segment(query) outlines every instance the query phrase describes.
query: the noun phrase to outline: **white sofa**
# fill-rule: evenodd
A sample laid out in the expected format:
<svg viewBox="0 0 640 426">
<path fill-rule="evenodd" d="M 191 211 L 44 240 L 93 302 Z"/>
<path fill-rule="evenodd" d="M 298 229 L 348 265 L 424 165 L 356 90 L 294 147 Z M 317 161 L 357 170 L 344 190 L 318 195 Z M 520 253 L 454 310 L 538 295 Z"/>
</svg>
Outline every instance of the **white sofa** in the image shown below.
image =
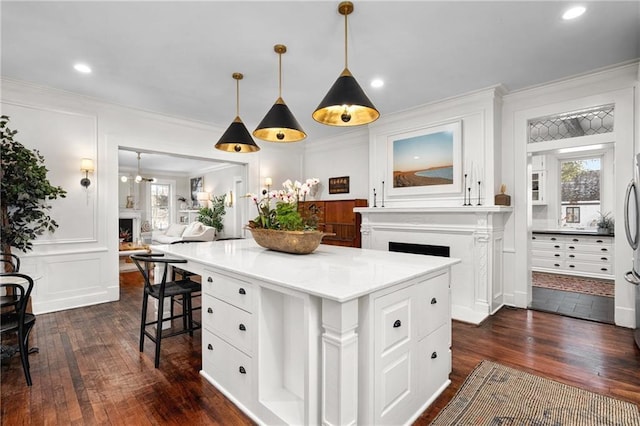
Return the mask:
<svg viewBox="0 0 640 426">
<path fill-rule="evenodd" d="M 216 236 L 216 229 L 196 221 L 188 225 L 180 224 L 172 224 L 166 230 L 160 231 L 153 231 L 151 239 L 152 239 L 151 244 L 170 244 L 179 241 L 213 241 Z"/>
</svg>

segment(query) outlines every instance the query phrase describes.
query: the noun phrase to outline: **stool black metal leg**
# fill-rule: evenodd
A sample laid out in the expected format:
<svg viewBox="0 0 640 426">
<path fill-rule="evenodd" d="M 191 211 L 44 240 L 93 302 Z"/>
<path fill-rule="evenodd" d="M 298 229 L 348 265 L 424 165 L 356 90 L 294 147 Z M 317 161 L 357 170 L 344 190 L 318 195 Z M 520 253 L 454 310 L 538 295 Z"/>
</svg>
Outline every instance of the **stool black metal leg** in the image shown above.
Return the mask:
<svg viewBox="0 0 640 426">
<path fill-rule="evenodd" d="M 143 299 L 141 319 L 140 334 L 140 338 L 139 351 L 142 352 L 144 351 L 144 343 L 146 323 L 147 312 L 148 302 L 148 296 L 145 291 L 143 295 Z"/>
<path fill-rule="evenodd" d="M 158 317 L 156 325 L 156 330 L 155 353 L 155 363 L 154 361 L 155 369 L 159 367 L 160 354 L 162 334 L 163 320 L 164 297 L 159 297 L 158 300 Z"/>
</svg>

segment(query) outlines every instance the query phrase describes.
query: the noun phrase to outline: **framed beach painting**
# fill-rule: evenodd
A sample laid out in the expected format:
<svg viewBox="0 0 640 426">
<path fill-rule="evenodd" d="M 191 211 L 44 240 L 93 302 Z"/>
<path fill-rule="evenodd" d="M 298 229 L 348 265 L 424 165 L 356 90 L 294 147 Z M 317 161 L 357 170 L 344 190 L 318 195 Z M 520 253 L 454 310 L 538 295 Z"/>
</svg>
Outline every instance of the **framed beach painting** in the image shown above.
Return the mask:
<svg viewBox="0 0 640 426">
<path fill-rule="evenodd" d="M 388 174 L 387 179 L 390 196 L 454 193 L 461 192 L 461 122 L 457 121 L 441 125 L 421 129 L 388 137 Z"/>
</svg>

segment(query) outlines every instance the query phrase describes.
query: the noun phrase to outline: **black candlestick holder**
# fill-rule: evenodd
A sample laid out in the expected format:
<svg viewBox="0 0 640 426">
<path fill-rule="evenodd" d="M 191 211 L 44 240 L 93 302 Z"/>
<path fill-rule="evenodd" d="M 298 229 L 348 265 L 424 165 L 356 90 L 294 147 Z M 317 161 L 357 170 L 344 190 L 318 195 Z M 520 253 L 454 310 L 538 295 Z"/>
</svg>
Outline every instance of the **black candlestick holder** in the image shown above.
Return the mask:
<svg viewBox="0 0 640 426">
<path fill-rule="evenodd" d="M 382 198 L 381 203 L 381 207 L 385 207 L 384 204 L 384 188 L 385 182 L 383 179 L 382 184 L 382 191 L 381 196 Z"/>
<path fill-rule="evenodd" d="M 463 206 L 467 206 L 467 195 L 465 190 L 463 189 L 463 195 L 464 197 Z M 467 176 L 468 176 L 465 172 L 464 177 L 464 184 L 463 188 L 465 188 L 467 187 Z"/>
<path fill-rule="evenodd" d="M 478 201 L 477 205 L 479 206 L 482 205 L 481 202 L 481 181 L 478 181 Z"/>
<path fill-rule="evenodd" d="M 373 192 L 373 207 L 377 207 L 376 202 L 376 194 L 377 196 L 376 191 L 374 187 Z"/>
</svg>

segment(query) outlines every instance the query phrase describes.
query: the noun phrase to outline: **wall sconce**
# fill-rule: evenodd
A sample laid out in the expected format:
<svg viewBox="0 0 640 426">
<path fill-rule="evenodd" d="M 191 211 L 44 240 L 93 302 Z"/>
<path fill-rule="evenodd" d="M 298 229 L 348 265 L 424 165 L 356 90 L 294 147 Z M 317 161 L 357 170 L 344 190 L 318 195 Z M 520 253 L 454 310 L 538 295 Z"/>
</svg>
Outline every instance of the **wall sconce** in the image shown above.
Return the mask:
<svg viewBox="0 0 640 426">
<path fill-rule="evenodd" d="M 87 188 L 90 186 L 91 182 L 89 178 L 88 177 L 88 173 L 93 173 L 95 169 L 94 164 L 92 159 L 83 158 L 81 161 L 81 171 L 85 173 L 85 177 L 81 179 L 80 183 L 83 187 Z"/>
<path fill-rule="evenodd" d="M 229 190 L 226 195 L 225 200 L 225 205 L 228 207 L 233 207 L 234 203 L 233 195 L 233 191 L 231 190 Z"/>
<path fill-rule="evenodd" d="M 200 207 L 206 207 L 208 206 L 208 202 L 210 198 L 210 194 L 207 192 L 198 192 L 196 197 L 198 202 L 199 202 Z"/>
<path fill-rule="evenodd" d="M 267 187 L 267 192 L 269 192 L 272 185 L 272 178 L 270 177 L 266 177 L 264 182 L 266 187 Z"/>
</svg>

